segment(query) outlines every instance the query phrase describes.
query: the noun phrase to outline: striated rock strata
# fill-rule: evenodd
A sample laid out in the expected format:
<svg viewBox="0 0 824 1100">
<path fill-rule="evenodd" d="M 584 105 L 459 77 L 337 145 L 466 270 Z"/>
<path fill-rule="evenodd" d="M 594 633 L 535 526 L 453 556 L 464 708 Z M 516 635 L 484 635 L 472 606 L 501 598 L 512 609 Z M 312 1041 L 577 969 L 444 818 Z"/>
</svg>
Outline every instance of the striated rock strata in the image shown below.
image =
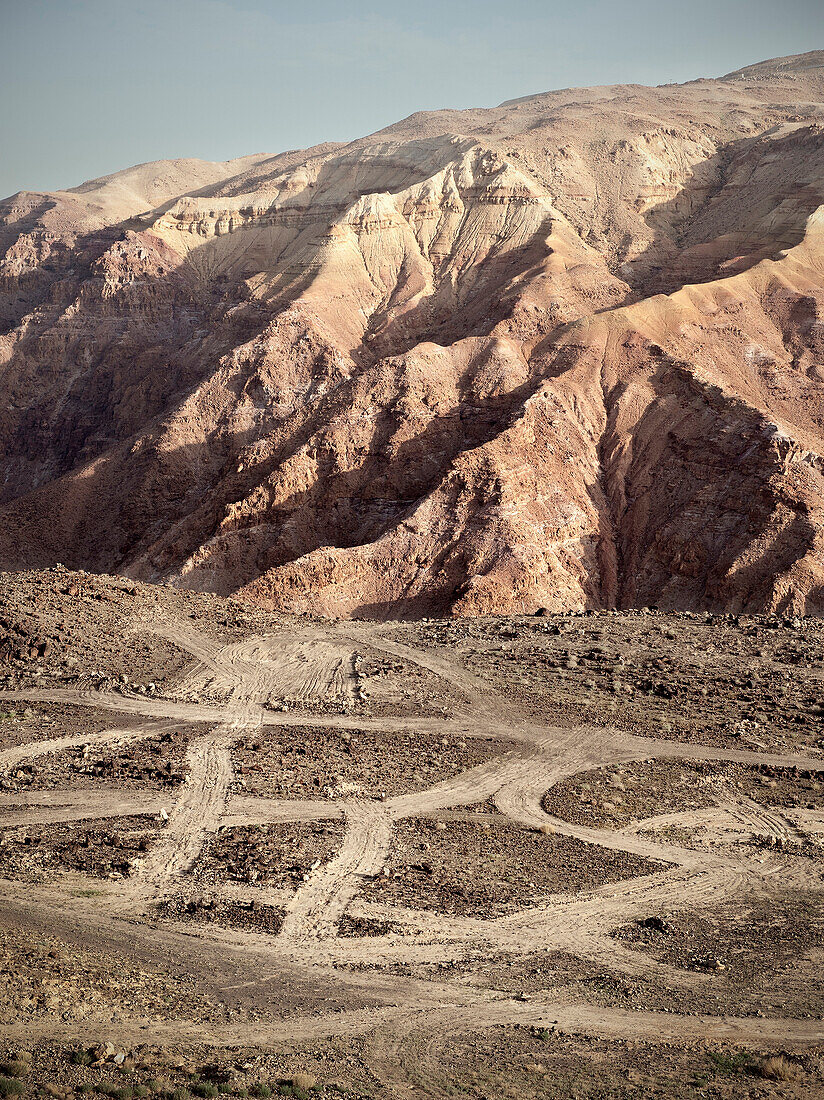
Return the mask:
<svg viewBox="0 0 824 1100">
<path fill-rule="evenodd" d="M 0 204 L 0 362 L 5 400 L 0 411 L 0 567 L 68 565 L 240 596 L 268 607 L 328 614 L 384 616 L 645 605 L 816 613 L 824 608 L 824 54 L 815 52 L 680 86 L 577 89 L 534 96 L 491 109 L 420 114 L 354 143 L 216 164 L 184 160 L 146 165 L 60 193 L 16 195 Z"/>
</svg>

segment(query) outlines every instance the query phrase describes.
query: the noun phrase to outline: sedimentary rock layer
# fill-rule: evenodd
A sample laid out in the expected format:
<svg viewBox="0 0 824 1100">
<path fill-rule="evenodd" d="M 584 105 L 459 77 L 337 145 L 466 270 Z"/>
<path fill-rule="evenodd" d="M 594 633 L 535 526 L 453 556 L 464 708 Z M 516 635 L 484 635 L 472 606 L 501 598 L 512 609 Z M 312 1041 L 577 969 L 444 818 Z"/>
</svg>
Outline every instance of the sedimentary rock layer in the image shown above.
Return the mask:
<svg viewBox="0 0 824 1100">
<path fill-rule="evenodd" d="M 684 85 L 576 89 L 515 100 L 494 109 L 422 113 L 356 143 L 215 164 L 183 160 L 145 165 L 61 193 L 16 195 L 0 204 L 0 366 L 6 399 L 0 412 L 0 567 L 67 565 L 230 594 L 275 608 L 339 615 L 386 616 L 639 605 L 820 612 L 824 603 L 824 53 L 814 53 Z"/>
</svg>

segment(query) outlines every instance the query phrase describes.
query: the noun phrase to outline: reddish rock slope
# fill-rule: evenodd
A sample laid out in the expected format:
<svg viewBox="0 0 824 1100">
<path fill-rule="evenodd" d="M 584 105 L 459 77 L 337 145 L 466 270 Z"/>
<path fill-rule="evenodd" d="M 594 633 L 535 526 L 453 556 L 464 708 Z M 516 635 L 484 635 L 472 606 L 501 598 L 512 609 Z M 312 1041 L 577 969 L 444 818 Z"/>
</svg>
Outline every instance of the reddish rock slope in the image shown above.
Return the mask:
<svg viewBox="0 0 824 1100">
<path fill-rule="evenodd" d="M 0 359 L 5 399 L 0 414 L 0 567 L 68 565 L 231 594 L 276 608 L 377 616 L 640 605 L 821 612 L 824 598 L 824 53 L 811 53 L 680 86 L 573 89 L 514 101 L 493 109 L 422 114 L 353 144 L 217 164 L 185 160 L 144 165 L 63 193 L 16 195 L 0 205 Z"/>
</svg>

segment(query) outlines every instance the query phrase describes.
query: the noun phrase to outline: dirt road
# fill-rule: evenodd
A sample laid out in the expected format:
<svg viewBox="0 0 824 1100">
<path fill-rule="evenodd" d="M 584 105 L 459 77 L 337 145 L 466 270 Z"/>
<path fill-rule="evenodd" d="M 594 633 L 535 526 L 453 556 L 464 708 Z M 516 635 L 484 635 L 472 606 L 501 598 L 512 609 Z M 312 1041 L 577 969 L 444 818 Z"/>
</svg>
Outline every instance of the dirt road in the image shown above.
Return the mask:
<svg viewBox="0 0 824 1100">
<path fill-rule="evenodd" d="M 447 982 L 425 986 L 379 969 L 409 963 L 439 965 L 481 955 L 520 955 L 557 950 L 596 962 L 618 975 L 656 974 L 667 983 L 702 988 L 706 975 L 686 975 L 610 938 L 610 930 L 630 920 L 672 909 L 716 906 L 746 888 L 758 889 L 782 874 L 820 886 L 819 864 L 773 855 L 768 859 L 740 846 L 741 834 L 766 835 L 777 845 L 814 835 L 817 817 L 788 816 L 728 792 L 711 810 L 658 815 L 617 830 L 578 826 L 546 814 L 540 800 L 561 779 L 604 766 L 654 758 L 739 761 L 824 771 L 822 759 L 791 753 L 762 753 L 635 736 L 611 729 L 542 726 L 446 655 L 426 653 L 394 639 L 394 625 L 308 626 L 222 646 L 183 623 L 139 624 L 134 629 L 155 630 L 194 660 L 183 679 L 163 698 L 61 688 L 0 693 L 0 699 L 74 703 L 142 716 L 145 726 L 27 744 L 0 753 L 0 769 L 9 772 L 22 762 L 78 744 L 118 744 L 149 735 L 158 719 L 201 723 L 204 731 L 188 743 L 185 778 L 155 845 L 132 875 L 108 886 L 94 914 L 116 924 L 149 916 L 157 902 L 183 888 L 208 836 L 238 824 L 344 821 L 344 837 L 334 858 L 313 868 L 294 892 L 225 884 L 225 897 L 250 898 L 284 909 L 279 935 L 188 924 L 188 944 L 253 952 L 257 961 L 330 981 L 340 965 L 362 968 L 348 979 L 381 1007 L 258 1024 L 242 1041 L 275 1042 L 277 1038 L 373 1032 L 372 1049 L 390 1090 L 408 1096 L 419 1036 L 512 1023 L 559 1027 L 591 1036 L 689 1039 L 714 1036 L 731 1043 L 769 1042 L 793 1049 L 824 1041 L 820 1020 L 713 1017 L 628 1011 L 535 998 L 523 1005 L 502 990 L 473 990 Z M 501 817 L 526 828 L 661 862 L 660 872 L 541 900 L 512 914 L 484 919 L 362 899 L 363 884 L 384 873 L 397 823 L 490 802 Z M 232 748 L 238 741 L 275 726 L 301 725 L 391 734 L 413 724 L 417 730 L 465 738 L 497 738 L 516 747 L 488 761 L 420 790 L 385 799 L 278 800 L 233 794 Z M 287 684 L 297 700 L 350 700 L 356 687 L 354 648 L 364 645 L 435 674 L 463 700 L 451 717 L 323 715 L 265 709 Z M 108 788 L 97 789 L 92 799 L 55 792 L 0 797 L 0 825 L 24 825 L 159 811 L 160 796 Z M 663 841 L 651 831 L 697 824 L 710 826 L 724 843 L 698 849 Z M 241 1041 L 235 1030 L 169 1026 L 170 1033 L 222 1045 Z M 29 902 L 47 924 L 49 903 L 82 925 L 85 910 L 53 886 L 52 903 Z M 375 935 L 342 935 L 342 917 L 385 922 L 389 931 Z M 141 1030 L 141 1022 L 124 1020 L 114 1031 L 123 1035 Z M 66 1036 L 76 1025 L 56 1023 L 53 1032 Z M 21 890 L 8 882 L 8 905 Z"/>
</svg>

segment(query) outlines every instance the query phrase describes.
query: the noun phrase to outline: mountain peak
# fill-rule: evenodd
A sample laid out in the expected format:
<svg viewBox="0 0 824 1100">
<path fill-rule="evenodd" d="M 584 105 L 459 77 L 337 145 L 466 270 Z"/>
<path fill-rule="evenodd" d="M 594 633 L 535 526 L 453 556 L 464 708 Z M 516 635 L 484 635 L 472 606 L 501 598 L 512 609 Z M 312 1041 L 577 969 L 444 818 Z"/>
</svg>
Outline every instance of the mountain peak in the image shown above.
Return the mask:
<svg viewBox="0 0 824 1100">
<path fill-rule="evenodd" d="M 0 411 L 0 568 L 64 564 L 227 594 L 277 610 L 380 617 L 651 605 L 674 608 L 824 612 L 824 232 L 824 164 L 822 52 L 753 65 L 725 78 L 654 88 L 632 85 L 550 92 L 485 109 L 423 112 L 358 141 L 216 164 L 182 159 L 139 166 L 67 192 L 19 196 L 0 205 L 0 341 L 6 398 Z"/>
<path fill-rule="evenodd" d="M 719 78 L 726 81 L 766 78 L 802 73 L 824 69 L 824 50 L 814 50 L 805 53 L 770 59 L 738 69 Z"/>
</svg>

